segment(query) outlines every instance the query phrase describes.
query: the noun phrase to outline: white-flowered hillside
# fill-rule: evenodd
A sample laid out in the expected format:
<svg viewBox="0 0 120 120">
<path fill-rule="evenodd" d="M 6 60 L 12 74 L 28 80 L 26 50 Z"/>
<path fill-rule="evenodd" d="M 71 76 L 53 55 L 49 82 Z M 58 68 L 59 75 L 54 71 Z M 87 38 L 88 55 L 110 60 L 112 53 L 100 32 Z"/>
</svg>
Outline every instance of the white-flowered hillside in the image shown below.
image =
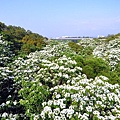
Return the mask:
<svg viewBox="0 0 120 120">
<path fill-rule="evenodd" d="M 13 55 L 14 57 L 14 55 L 11 50 L 10 47 L 11 42 L 4 40 L 3 36 L 1 34 L 0 36 L 0 64 L 1 66 L 5 66 L 10 60 Z"/>
<path fill-rule="evenodd" d="M 102 43 L 104 44 L 99 45 L 94 49 L 93 54 L 94 56 L 101 57 L 109 62 L 110 66 L 111 65 L 114 69 L 115 67 L 120 61 L 120 38 L 118 39 L 112 40 L 107 43 Z"/>
<path fill-rule="evenodd" d="M 120 120 L 120 76 L 119 72 L 120 52 L 120 38 L 107 42 L 104 40 L 88 39 L 79 41 L 79 43 L 75 43 L 61 42 L 49 40 L 47 41 L 47 45 L 39 51 L 32 52 L 24 58 L 20 57 L 14 60 L 5 67 L 0 65 L 0 74 L 3 76 L 0 80 L 4 83 L 5 77 L 11 76 L 13 81 L 13 85 L 11 82 L 11 87 L 8 87 L 9 90 L 14 88 L 13 92 L 16 96 L 16 98 L 13 97 L 12 94 L 7 91 L 8 95 L 4 101 L 0 103 L 0 110 L 4 110 L 0 114 L 1 119 L 14 119 L 18 120 L 22 118 L 26 120 L 30 119 L 33 120 Z M 19 106 L 21 111 L 17 113 L 11 110 L 16 107 L 18 111 Z"/>
<path fill-rule="evenodd" d="M 14 77 L 13 72 L 8 64 L 12 61 L 12 59 L 14 56 L 13 52 L 11 50 L 11 44 L 12 46 L 11 42 L 7 41 L 2 37 L 4 36 L 0 36 L 0 119 L 5 120 L 8 118 L 10 119 L 14 119 L 18 118 L 18 113 L 19 115 L 19 119 L 21 115 L 22 114 L 23 116 L 22 112 L 23 114 L 23 109 L 20 108 L 22 108 L 20 104 L 19 103 L 19 99 L 18 92 L 19 88 L 17 83 L 14 81 Z"/>
</svg>

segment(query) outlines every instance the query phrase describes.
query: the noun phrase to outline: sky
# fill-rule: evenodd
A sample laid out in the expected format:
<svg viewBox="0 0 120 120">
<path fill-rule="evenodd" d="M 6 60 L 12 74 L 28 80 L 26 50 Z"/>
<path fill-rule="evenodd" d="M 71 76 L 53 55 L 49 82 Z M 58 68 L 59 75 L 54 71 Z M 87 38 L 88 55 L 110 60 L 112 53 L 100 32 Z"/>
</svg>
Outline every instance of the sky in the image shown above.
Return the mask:
<svg viewBox="0 0 120 120">
<path fill-rule="evenodd" d="M 6 24 L 6 25 L 10 25 L 19 26 L 31 31 L 39 34 L 46 37 L 51 38 L 59 37 L 64 36 L 76 36 L 76 37 L 80 36 L 84 36 L 97 37 L 98 35 L 102 35 L 106 36 L 109 34 L 115 34 L 120 33 L 120 0 L 0 0 L 0 22 L 2 22 Z"/>
</svg>

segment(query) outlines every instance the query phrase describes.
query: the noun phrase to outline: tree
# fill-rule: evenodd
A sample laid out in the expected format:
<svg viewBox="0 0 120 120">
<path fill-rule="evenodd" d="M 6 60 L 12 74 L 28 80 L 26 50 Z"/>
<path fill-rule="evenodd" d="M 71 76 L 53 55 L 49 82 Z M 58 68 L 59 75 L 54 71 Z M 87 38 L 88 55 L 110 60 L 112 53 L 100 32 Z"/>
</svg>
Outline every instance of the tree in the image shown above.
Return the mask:
<svg viewBox="0 0 120 120">
<path fill-rule="evenodd" d="M 2 31 L 6 29 L 7 27 L 4 23 L 0 22 L 0 31 Z"/>
<path fill-rule="evenodd" d="M 40 50 L 42 47 L 43 46 L 46 44 L 44 40 L 44 37 L 40 36 L 40 35 L 35 33 L 31 33 L 29 34 L 24 36 L 22 40 L 23 46 L 22 47 L 22 51 L 27 52 L 27 53 L 34 52 L 36 50 Z"/>
<path fill-rule="evenodd" d="M 8 37 L 14 40 L 21 40 L 26 34 L 26 30 L 23 28 L 10 25 L 9 25 L 5 31 L 6 35 L 10 36 Z"/>
</svg>

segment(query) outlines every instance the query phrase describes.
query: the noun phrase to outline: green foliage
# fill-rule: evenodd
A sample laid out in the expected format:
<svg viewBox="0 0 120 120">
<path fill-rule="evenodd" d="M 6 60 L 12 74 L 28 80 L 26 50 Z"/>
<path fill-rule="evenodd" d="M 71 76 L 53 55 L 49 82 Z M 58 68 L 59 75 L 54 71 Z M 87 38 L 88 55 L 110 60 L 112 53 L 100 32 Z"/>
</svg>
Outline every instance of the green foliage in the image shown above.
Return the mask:
<svg viewBox="0 0 120 120">
<path fill-rule="evenodd" d="M 0 67 L 7 66 L 7 64 L 11 62 L 14 56 L 14 54 L 12 50 L 12 44 L 14 43 L 10 42 L 9 42 L 3 38 L 5 37 L 3 33 L 0 35 Z"/>
<path fill-rule="evenodd" d="M 30 117 L 31 113 L 35 113 L 38 114 L 41 112 L 42 108 L 42 102 L 46 101 L 49 97 L 49 91 L 48 91 L 46 86 L 44 86 L 38 82 L 32 82 L 23 80 L 22 83 L 22 88 L 19 92 L 19 94 L 24 98 L 20 100 L 20 104 L 24 106 L 25 106 L 26 110 L 26 114 Z"/>
<path fill-rule="evenodd" d="M 17 84 L 14 80 L 14 78 L 13 73 L 8 66 L 12 60 L 11 60 L 13 56 L 12 53 L 12 51 L 10 51 L 10 45 L 7 41 L 3 40 L 0 40 L 0 115 L 4 113 L 8 113 L 15 114 L 23 113 L 24 115 L 24 110 L 23 106 L 22 106 L 18 103 L 20 99 L 20 95 L 19 97 L 18 92 L 20 88 L 19 84 Z M 0 118 L 1 120 L 1 115 Z"/>
<path fill-rule="evenodd" d="M 24 113 L 24 109 L 23 106 L 18 103 L 20 99 L 19 95 L 18 94 L 19 88 L 20 90 L 18 83 L 17 85 L 14 81 L 14 77 L 12 75 L 11 71 L 7 70 L 7 66 L 5 69 L 1 70 L 0 73 L 0 106 L 3 102 L 5 104 L 1 106 L 0 107 L 0 114 L 5 112 L 14 114 L 23 113 Z M 6 72 L 5 70 L 6 69 Z"/>
<path fill-rule="evenodd" d="M 120 63 L 119 61 L 115 68 L 116 73 L 117 71 L 119 78 L 120 76 Z"/>
<path fill-rule="evenodd" d="M 117 38 L 118 38 L 118 35 L 108 35 L 105 41 L 108 42 Z"/>
<path fill-rule="evenodd" d="M 87 56 L 91 55 L 93 51 L 93 47 L 87 46 L 89 47 L 84 47 L 80 45 L 76 44 L 78 43 L 73 42 L 69 42 L 68 44 L 71 49 L 78 54 L 86 57 Z"/>
<path fill-rule="evenodd" d="M 36 49 L 35 45 L 31 44 L 23 44 L 23 47 L 22 45 L 21 50 L 22 54 L 29 54 L 30 52 L 34 52 Z M 23 52 L 22 53 L 22 51 L 23 51 Z"/>
<path fill-rule="evenodd" d="M 79 66 L 83 68 L 84 64 L 84 60 L 85 60 L 83 56 L 79 55 L 76 55 L 74 58 L 77 63 L 77 66 Z"/>
<path fill-rule="evenodd" d="M 120 33 L 119 33 L 114 36 L 119 37 L 120 37 Z"/>
<path fill-rule="evenodd" d="M 92 47 L 88 46 L 89 47 L 84 47 L 86 48 L 82 49 L 82 52 L 78 53 L 84 56 L 88 56 L 92 55 L 93 49 Z"/>
<path fill-rule="evenodd" d="M 14 40 L 20 40 L 25 36 L 26 32 L 27 31 L 23 28 L 15 26 L 10 25 L 6 27 L 8 28 L 5 30 L 4 31 L 8 37 L 9 39 Z"/>
<path fill-rule="evenodd" d="M 113 84 L 117 83 L 120 84 L 120 75 L 119 70 L 120 72 L 120 67 L 119 62 L 117 65 L 115 70 L 113 71 L 112 72 L 111 68 L 108 63 L 101 58 L 97 58 L 90 56 L 85 58 L 85 57 L 78 55 L 75 57 L 75 61 L 77 62 L 77 66 L 83 67 L 82 68 L 82 73 L 87 75 L 88 78 L 95 78 L 97 76 L 101 75 L 105 76 L 109 78 L 109 83 Z"/>
<path fill-rule="evenodd" d="M 118 83 L 119 85 L 120 83 L 120 76 L 118 72 L 114 71 L 109 71 L 105 72 L 102 72 L 101 74 L 109 78 L 109 83 L 114 84 Z"/>
<path fill-rule="evenodd" d="M 4 23 L 0 22 L 0 32 L 4 30 L 5 28 L 6 30 L 6 26 L 7 27 Z"/>
<path fill-rule="evenodd" d="M 15 119 L 27 119 L 26 116 L 31 120 L 36 119 L 41 119 L 43 118 L 47 120 L 58 119 L 62 119 L 58 116 L 63 115 L 68 119 L 73 120 L 86 119 L 91 119 L 98 120 L 98 114 L 104 117 L 109 114 L 117 115 L 117 110 L 119 113 L 120 95 L 119 97 L 120 81 L 120 62 L 116 62 L 115 70 L 110 67 L 109 63 L 101 58 L 94 57 L 92 54 L 93 50 L 98 44 L 97 42 L 90 44 L 92 42 L 87 41 L 80 44 L 72 42 L 67 43 L 67 42 L 46 41 L 43 39 L 47 39 L 40 35 L 24 29 L 20 27 L 12 26 L 7 26 L 3 23 L 0 23 L 0 33 L 2 34 L 2 38 L 0 40 L 0 119 L 12 119 L 11 116 L 18 115 Z M 111 40 L 120 36 L 119 35 L 110 36 L 107 40 Z M 23 117 L 21 118 L 18 116 L 22 113 Z M 112 56 L 116 59 L 116 54 Z M 115 47 L 119 47 L 116 43 Z M 6 115 L 8 117 L 3 117 Z M 100 43 L 100 41 L 96 40 L 97 41 Z M 118 48 L 116 51 L 120 49 Z"/>
<path fill-rule="evenodd" d="M 88 78 L 95 78 L 96 77 L 96 73 L 94 73 L 94 69 L 93 66 L 87 65 L 86 64 L 83 68 L 82 72 L 87 75 Z"/>
<path fill-rule="evenodd" d="M 83 73 L 87 75 L 89 79 L 90 78 L 94 78 L 98 75 L 102 75 L 100 74 L 104 72 L 110 71 L 110 67 L 109 66 L 105 61 L 100 58 L 93 58 L 95 57 L 91 58 L 92 57 L 85 59 L 83 69 Z"/>
<path fill-rule="evenodd" d="M 69 42 L 68 44 L 71 48 L 71 49 L 77 53 L 81 51 L 82 50 L 82 46 L 81 46 L 74 42 Z"/>
<path fill-rule="evenodd" d="M 46 45 L 45 40 L 47 40 L 47 38 L 40 35 L 36 33 L 33 33 L 29 30 L 26 31 L 25 29 L 18 26 L 17 28 L 17 26 L 13 26 L 11 25 L 7 26 L 3 23 L 0 22 L 0 30 L 3 35 L 4 33 L 4 39 L 12 43 L 11 45 L 11 49 L 14 54 L 19 56 L 20 55 L 21 57 L 21 54 L 29 54 L 31 52 L 35 52 L 33 51 L 39 50 L 44 46 Z"/>
<path fill-rule="evenodd" d="M 28 54 L 28 53 L 33 52 L 37 50 L 40 50 L 43 46 L 47 45 L 46 44 L 43 37 L 38 34 L 34 33 L 30 33 L 30 34 L 24 36 L 22 39 L 23 47 L 22 45 L 21 51 L 22 53 L 22 51 Z"/>
</svg>

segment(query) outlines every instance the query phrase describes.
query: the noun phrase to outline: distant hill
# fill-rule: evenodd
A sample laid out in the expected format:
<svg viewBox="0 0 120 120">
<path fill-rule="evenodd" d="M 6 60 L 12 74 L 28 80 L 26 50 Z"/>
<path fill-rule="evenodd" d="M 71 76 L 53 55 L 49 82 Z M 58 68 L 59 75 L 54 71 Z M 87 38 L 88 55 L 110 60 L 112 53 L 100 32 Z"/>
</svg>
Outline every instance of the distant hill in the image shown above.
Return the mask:
<svg viewBox="0 0 120 120">
<path fill-rule="evenodd" d="M 0 23 L 0 34 L 2 34 L 3 35 L 5 40 L 10 41 L 14 44 L 13 45 L 12 47 L 14 48 L 12 48 L 15 54 L 17 55 L 21 52 L 26 54 L 27 52 L 27 54 L 34 51 L 39 50 L 46 44 L 45 41 L 46 39 L 47 41 L 47 38 L 42 36 L 43 35 L 36 34 L 38 33 L 33 33 L 33 32 L 29 30 L 25 30 L 25 29 L 19 26 L 14 26 L 10 25 L 8 26 L 1 22 Z"/>
</svg>

